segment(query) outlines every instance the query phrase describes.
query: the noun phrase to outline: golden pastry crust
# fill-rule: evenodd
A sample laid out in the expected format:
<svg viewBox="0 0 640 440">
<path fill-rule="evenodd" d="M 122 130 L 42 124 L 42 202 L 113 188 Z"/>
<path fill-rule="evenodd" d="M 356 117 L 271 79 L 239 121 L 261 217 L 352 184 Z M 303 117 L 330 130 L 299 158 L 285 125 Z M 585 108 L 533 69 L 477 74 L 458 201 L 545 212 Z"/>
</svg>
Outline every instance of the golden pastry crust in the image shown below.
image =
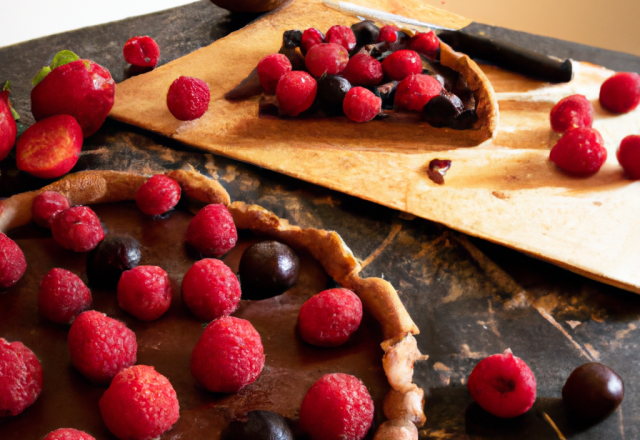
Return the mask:
<svg viewBox="0 0 640 440">
<path fill-rule="evenodd" d="M 393 389 L 422 394 L 422 390 L 412 383 L 413 361 L 423 358 L 418 351 L 413 335 L 419 332 L 391 284 L 379 278 L 361 278 L 358 274 L 361 268 L 350 250 L 336 232 L 295 226 L 257 205 L 248 205 L 242 202 L 231 202 L 228 193 L 217 181 L 190 170 L 178 170 L 164 173 L 179 182 L 184 193 L 192 200 L 203 204 L 220 203 L 227 205 L 234 219 L 237 229 L 248 229 L 259 235 L 275 238 L 295 248 L 307 250 L 339 284 L 356 292 L 367 309 L 381 324 L 386 341 L 381 344 L 385 351 L 384 370 Z M 73 205 L 86 205 L 133 200 L 137 189 L 149 178 L 138 173 L 111 171 L 85 171 L 68 175 L 64 178 L 39 190 L 18 194 L 0 202 L 0 233 L 24 225 L 31 221 L 31 209 L 33 198 L 43 191 L 56 191 L 66 196 Z M 416 410 L 415 399 L 397 398 L 390 396 L 385 403 L 385 414 L 390 418 L 410 421 L 420 426 L 426 420 L 421 407 Z"/>
</svg>

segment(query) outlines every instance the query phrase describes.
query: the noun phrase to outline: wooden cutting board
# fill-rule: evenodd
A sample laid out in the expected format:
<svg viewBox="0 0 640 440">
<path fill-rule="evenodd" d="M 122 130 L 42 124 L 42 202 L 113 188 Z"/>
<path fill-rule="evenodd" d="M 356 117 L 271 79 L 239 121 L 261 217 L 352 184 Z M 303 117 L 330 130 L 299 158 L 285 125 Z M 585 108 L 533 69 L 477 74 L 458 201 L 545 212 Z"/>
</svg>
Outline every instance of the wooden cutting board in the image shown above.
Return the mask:
<svg viewBox="0 0 640 440">
<path fill-rule="evenodd" d="M 575 79 L 568 84 L 549 85 L 489 66 L 482 66 L 497 94 L 501 112 L 497 137 L 476 147 L 451 129 L 441 129 L 416 137 L 416 125 L 391 126 L 389 135 L 380 139 L 366 135 L 368 125 L 336 120 L 335 131 L 308 121 L 258 119 L 256 102 L 251 110 L 228 103 L 222 96 L 248 75 L 262 57 L 279 50 L 281 33 L 287 29 L 303 29 L 313 26 L 325 30 L 332 24 L 350 24 L 358 20 L 328 9 L 316 0 L 296 0 L 246 27 L 202 49 L 118 85 L 111 117 L 163 134 L 201 149 L 245 161 L 413 214 L 556 263 L 578 273 L 640 294 L 640 272 L 635 267 L 640 258 L 640 182 L 626 181 L 614 155 L 622 137 L 640 133 L 640 109 L 618 117 L 602 109 L 597 100 L 600 84 L 614 72 L 585 63 L 575 63 Z M 608 152 L 607 162 L 596 175 L 581 179 L 564 173 L 548 160 L 549 150 L 559 137 L 550 130 L 548 116 L 553 104 L 564 96 L 580 92 L 593 102 L 595 113 L 594 127 L 603 134 Z M 166 92 L 171 82 L 180 75 L 199 77 L 211 86 L 211 108 L 201 119 L 185 123 L 175 120 L 166 109 Z M 355 2 L 422 20 L 457 28 L 465 26 L 472 21 L 429 6 L 417 0 L 360 0 Z M 433 158 L 453 160 L 443 185 L 435 185 L 425 171 Z M 236 118 L 238 110 L 246 113 L 244 118 Z"/>
</svg>

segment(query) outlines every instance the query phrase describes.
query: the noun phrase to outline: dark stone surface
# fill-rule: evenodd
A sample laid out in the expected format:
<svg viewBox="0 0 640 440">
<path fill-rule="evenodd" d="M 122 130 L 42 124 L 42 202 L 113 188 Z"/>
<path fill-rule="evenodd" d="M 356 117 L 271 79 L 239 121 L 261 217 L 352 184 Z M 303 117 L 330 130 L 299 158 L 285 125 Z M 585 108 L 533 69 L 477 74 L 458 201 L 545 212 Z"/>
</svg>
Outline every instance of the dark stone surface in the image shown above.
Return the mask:
<svg viewBox="0 0 640 440">
<path fill-rule="evenodd" d="M 109 120 L 98 133 L 85 141 L 84 153 L 74 171 L 85 169 L 116 169 L 149 172 L 159 169 L 181 168 L 187 162 L 205 174 L 217 176 L 235 200 L 257 203 L 300 226 L 337 230 L 358 258 L 368 262 L 362 273 L 367 276 L 382 276 L 393 284 L 422 332 L 417 338 L 421 350 L 431 358 L 415 366 L 415 381 L 426 390 L 427 424 L 419 431 L 423 439 L 521 439 L 560 438 L 548 420 L 553 420 L 564 437 L 580 439 L 631 439 L 640 437 L 640 398 L 636 392 L 640 382 L 638 339 L 640 331 L 640 297 L 588 279 L 508 249 L 454 232 L 448 228 L 282 175 L 225 158 L 199 153 L 171 140 Z M 118 82 L 124 78 L 126 66 L 120 52 L 125 41 L 131 36 L 149 34 L 160 44 L 162 64 L 204 46 L 255 19 L 256 15 L 229 14 L 205 0 L 176 9 L 45 38 L 0 49 L 0 79 L 13 81 L 13 101 L 25 124 L 33 122 L 29 112 L 30 79 L 61 49 L 70 49 L 107 67 Z M 509 348 L 526 361 L 538 378 L 538 398 L 532 411 L 511 421 L 493 418 L 473 403 L 464 384 L 474 365 L 485 356 Z M 570 421 L 560 399 L 562 385 L 573 369 L 590 360 L 597 360 L 615 369 L 625 382 L 626 395 L 621 407 L 603 422 L 589 427 Z M 470 29 L 493 38 L 504 38 L 528 48 L 553 55 L 594 62 L 617 70 L 640 71 L 640 57 L 474 23 Z M 47 182 L 24 177 L 9 158 L 0 165 L 0 197 L 40 186 Z M 387 239 L 388 243 L 372 261 L 367 260 Z"/>
</svg>

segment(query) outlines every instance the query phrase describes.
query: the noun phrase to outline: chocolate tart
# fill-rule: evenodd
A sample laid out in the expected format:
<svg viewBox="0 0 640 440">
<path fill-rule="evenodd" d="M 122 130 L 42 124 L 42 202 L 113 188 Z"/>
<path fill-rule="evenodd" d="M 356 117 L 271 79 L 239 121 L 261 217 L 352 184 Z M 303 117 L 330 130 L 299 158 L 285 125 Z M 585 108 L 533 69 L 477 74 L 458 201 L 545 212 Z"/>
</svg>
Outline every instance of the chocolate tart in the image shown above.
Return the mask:
<svg viewBox="0 0 640 440">
<path fill-rule="evenodd" d="M 467 56 L 453 51 L 447 44 L 441 43 L 441 64 L 460 73 L 475 96 L 477 120 L 471 129 L 435 128 L 420 120 L 420 115 L 416 114 L 416 120 L 396 120 L 392 118 L 371 121 L 364 125 L 356 124 L 345 117 L 300 119 L 268 118 L 259 117 L 260 96 L 232 101 L 225 99 L 225 95 L 249 75 L 264 56 L 279 52 L 284 30 L 316 28 L 325 30 L 334 25 L 350 26 L 360 21 L 355 17 L 348 16 L 324 6 L 321 0 L 298 0 L 286 4 L 255 22 L 205 47 L 145 74 L 131 78 L 117 85 L 115 103 L 110 116 L 118 120 L 151 130 L 205 150 L 241 158 L 243 149 L 259 145 L 268 148 L 273 156 L 285 161 L 291 155 L 285 150 L 291 146 L 302 148 L 309 146 L 333 149 L 376 150 L 380 149 L 415 150 L 447 149 L 476 146 L 495 136 L 498 119 L 498 106 L 492 86 L 478 65 Z M 210 86 L 211 98 L 208 110 L 200 119 L 184 123 L 175 119 L 166 107 L 166 93 L 171 83 L 180 76 L 191 76 L 204 80 Z M 399 13 L 422 20 L 455 27 L 465 23 L 461 17 L 441 15 L 441 11 L 430 9 L 419 0 L 406 0 L 400 5 L 393 0 L 372 0 L 365 3 L 370 8 Z M 230 145 L 235 151 L 225 151 Z M 251 162 L 251 157 L 242 158 Z"/>
<path fill-rule="evenodd" d="M 255 409 L 273 410 L 294 421 L 304 394 L 313 383 L 324 374 L 339 372 L 355 375 L 367 385 L 376 405 L 374 427 L 368 437 L 379 439 L 417 438 L 417 427 L 424 423 L 422 390 L 412 383 L 413 361 L 426 358 L 420 354 L 413 336 L 419 332 L 390 283 L 378 278 L 360 278 L 360 265 L 336 232 L 295 227 L 261 207 L 240 202 L 229 203 L 229 196 L 219 183 L 192 171 L 179 170 L 165 173 L 182 184 L 184 206 L 164 218 L 153 219 L 141 213 L 132 201 L 136 190 L 147 178 L 139 174 L 110 171 L 87 171 L 71 175 L 38 191 L 19 194 L 0 202 L 0 229 L 16 241 L 26 255 L 28 267 L 24 276 L 17 284 L 0 295 L 0 336 L 12 342 L 18 340 L 33 350 L 41 362 L 44 373 L 43 390 L 37 401 L 19 416 L 0 418 L 0 438 L 23 440 L 40 439 L 49 432 L 62 427 L 71 427 L 86 431 L 98 439 L 115 439 L 102 422 L 97 402 L 106 388 L 90 384 L 70 364 L 66 338 L 68 327 L 49 323 L 37 313 L 37 293 L 40 280 L 52 267 L 63 267 L 81 276 L 86 281 L 85 254 L 64 250 L 53 240 L 49 231 L 35 226 L 30 215 L 32 199 L 41 191 L 54 190 L 66 195 L 73 204 L 91 205 L 105 225 L 107 234 L 130 234 L 142 244 L 142 264 L 160 265 L 169 273 L 173 291 L 172 306 L 166 314 L 154 322 L 146 323 L 137 320 L 118 307 L 115 291 L 91 286 L 93 301 L 91 308 L 123 321 L 136 332 L 138 344 L 138 364 L 152 365 L 170 380 L 176 390 L 181 408 L 180 419 L 161 439 L 217 439 L 230 422 Z M 194 262 L 184 245 L 183 234 L 195 211 L 208 203 L 227 203 L 239 231 L 239 243 L 222 259 L 236 272 L 244 248 L 269 236 L 294 248 L 301 260 L 301 272 L 297 284 L 282 295 L 262 301 L 243 301 L 233 316 L 250 320 L 260 334 L 265 348 L 266 365 L 259 379 L 236 394 L 213 394 L 198 387 L 189 371 L 190 354 L 203 330 L 203 325 L 183 305 L 179 295 L 182 276 Z M 296 334 L 295 327 L 299 309 L 307 298 L 335 283 L 356 291 L 366 308 L 363 323 L 345 346 L 333 349 L 323 349 L 306 345 Z"/>
</svg>

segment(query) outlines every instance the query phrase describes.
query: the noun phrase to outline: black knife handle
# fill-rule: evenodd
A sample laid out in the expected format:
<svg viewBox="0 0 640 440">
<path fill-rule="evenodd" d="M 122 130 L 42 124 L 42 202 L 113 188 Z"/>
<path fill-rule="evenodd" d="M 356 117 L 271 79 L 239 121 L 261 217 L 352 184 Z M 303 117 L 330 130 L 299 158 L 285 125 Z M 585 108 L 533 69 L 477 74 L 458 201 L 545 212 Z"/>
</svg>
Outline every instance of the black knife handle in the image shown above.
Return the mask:
<svg viewBox="0 0 640 440">
<path fill-rule="evenodd" d="M 569 59 L 563 60 L 545 55 L 502 41 L 472 35 L 459 31 L 439 31 L 438 37 L 455 50 L 466 54 L 472 58 L 483 60 L 508 70 L 541 80 L 554 83 L 569 82 L 573 77 L 572 64 Z"/>
</svg>

